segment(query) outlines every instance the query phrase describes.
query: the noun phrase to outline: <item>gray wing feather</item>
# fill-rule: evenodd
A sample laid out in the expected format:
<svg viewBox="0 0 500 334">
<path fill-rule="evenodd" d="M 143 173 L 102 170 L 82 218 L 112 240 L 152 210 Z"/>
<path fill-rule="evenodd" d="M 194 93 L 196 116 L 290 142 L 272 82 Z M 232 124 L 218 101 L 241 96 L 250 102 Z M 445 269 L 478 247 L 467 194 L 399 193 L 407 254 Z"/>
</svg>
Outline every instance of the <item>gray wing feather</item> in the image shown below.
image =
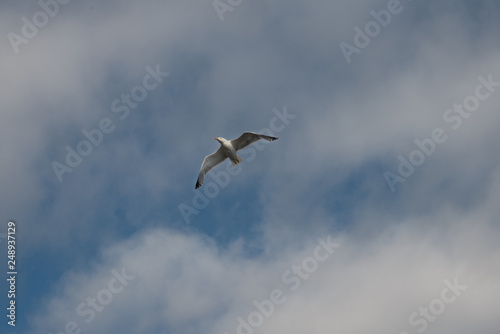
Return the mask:
<svg viewBox="0 0 500 334">
<path fill-rule="evenodd" d="M 261 139 L 264 139 L 269 141 L 273 141 L 279 138 L 273 137 L 261 134 L 259 134 L 251 132 L 246 132 L 236 139 L 232 140 L 231 141 L 231 145 L 232 144 L 236 151 L 240 150 L 248 146 Z"/>
<path fill-rule="evenodd" d="M 211 170 L 218 165 L 224 161 L 227 157 L 223 151 L 221 146 L 217 151 L 212 154 L 209 155 L 204 158 L 200 171 L 199 176 L 196 183 L 195 188 L 196 189 L 200 187 L 203 184 L 205 175 Z"/>
</svg>

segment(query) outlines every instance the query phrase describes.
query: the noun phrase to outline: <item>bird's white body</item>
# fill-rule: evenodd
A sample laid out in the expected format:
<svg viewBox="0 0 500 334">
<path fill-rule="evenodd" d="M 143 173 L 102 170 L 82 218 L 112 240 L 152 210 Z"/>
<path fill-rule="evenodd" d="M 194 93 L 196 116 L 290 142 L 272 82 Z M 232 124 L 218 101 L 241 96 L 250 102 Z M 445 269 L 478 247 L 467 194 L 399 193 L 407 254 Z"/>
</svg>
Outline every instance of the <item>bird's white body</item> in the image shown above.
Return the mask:
<svg viewBox="0 0 500 334">
<path fill-rule="evenodd" d="M 261 139 L 269 141 L 273 141 L 279 138 L 251 132 L 245 132 L 239 137 L 230 141 L 220 137 L 215 138 L 222 146 L 215 152 L 205 157 L 202 164 L 197 182 L 196 183 L 195 188 L 199 188 L 203 183 L 205 175 L 212 169 L 229 157 L 233 165 L 236 165 L 243 161 L 241 157 L 237 155 L 237 151 L 242 149 Z"/>
<path fill-rule="evenodd" d="M 243 161 L 243 159 L 237 155 L 236 150 L 233 146 L 231 142 L 221 137 L 217 137 L 216 139 L 221 145 L 221 147 L 226 156 L 230 159 L 233 165 L 237 165 L 239 163 Z"/>
</svg>

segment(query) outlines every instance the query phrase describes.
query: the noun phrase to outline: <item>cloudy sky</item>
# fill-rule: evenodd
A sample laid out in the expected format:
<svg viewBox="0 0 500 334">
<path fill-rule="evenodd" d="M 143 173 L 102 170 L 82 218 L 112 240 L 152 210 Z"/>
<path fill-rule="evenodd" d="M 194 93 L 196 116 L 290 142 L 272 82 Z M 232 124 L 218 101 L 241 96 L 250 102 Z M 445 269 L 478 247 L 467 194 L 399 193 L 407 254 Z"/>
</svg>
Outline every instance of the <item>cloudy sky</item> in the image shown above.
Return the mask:
<svg viewBox="0 0 500 334">
<path fill-rule="evenodd" d="M 1 284 L 1 333 L 246 333 L 399 333 L 499 333 L 500 255 L 499 237 L 500 157 L 498 148 L 500 113 L 500 4 L 496 1 L 441 0 L 277 1 L 218 0 L 108 1 L 28 0 L 1 2 L 0 149 L 3 157 L 0 172 L 0 241 L 3 277 L 7 277 L 7 222 L 16 222 L 15 327 L 8 325 L 9 283 Z M 208 176 L 202 188 L 193 190 L 203 157 L 219 148 L 213 137 L 235 138 L 245 131 L 272 133 L 280 140 L 242 150 L 243 163 L 236 169 L 225 163 Z"/>
</svg>

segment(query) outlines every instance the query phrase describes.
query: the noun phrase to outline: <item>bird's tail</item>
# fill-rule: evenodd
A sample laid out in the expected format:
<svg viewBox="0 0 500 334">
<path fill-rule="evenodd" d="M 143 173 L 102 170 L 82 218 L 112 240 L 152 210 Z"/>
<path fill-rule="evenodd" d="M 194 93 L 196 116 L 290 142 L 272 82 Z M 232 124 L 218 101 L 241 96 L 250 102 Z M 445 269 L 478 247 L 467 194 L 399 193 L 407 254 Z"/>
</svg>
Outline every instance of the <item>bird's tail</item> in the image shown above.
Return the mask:
<svg viewBox="0 0 500 334">
<path fill-rule="evenodd" d="M 233 166 L 236 166 L 237 165 L 243 161 L 243 158 L 239 157 L 241 156 L 236 155 L 236 159 L 230 159 L 232 163 Z"/>
</svg>

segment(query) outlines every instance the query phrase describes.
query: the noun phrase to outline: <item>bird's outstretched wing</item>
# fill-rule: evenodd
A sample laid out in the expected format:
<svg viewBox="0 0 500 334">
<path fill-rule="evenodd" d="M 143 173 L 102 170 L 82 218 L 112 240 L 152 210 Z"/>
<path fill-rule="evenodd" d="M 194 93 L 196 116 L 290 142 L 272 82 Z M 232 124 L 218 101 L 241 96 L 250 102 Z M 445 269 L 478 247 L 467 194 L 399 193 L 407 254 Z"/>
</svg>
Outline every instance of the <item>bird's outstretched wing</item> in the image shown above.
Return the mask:
<svg viewBox="0 0 500 334">
<path fill-rule="evenodd" d="M 248 146 L 261 139 L 264 139 L 269 141 L 273 141 L 279 138 L 273 137 L 261 134 L 259 134 L 251 132 L 246 132 L 236 139 L 232 140 L 231 141 L 232 146 L 234 147 L 236 151 L 240 150 Z"/>
<path fill-rule="evenodd" d="M 209 155 L 204 158 L 200 171 L 199 176 L 196 183 L 195 188 L 196 189 L 200 187 L 203 184 L 205 175 L 212 169 L 224 161 L 227 157 L 223 150 L 222 151 L 222 147 L 220 147 L 217 151 L 212 154 Z"/>
</svg>

